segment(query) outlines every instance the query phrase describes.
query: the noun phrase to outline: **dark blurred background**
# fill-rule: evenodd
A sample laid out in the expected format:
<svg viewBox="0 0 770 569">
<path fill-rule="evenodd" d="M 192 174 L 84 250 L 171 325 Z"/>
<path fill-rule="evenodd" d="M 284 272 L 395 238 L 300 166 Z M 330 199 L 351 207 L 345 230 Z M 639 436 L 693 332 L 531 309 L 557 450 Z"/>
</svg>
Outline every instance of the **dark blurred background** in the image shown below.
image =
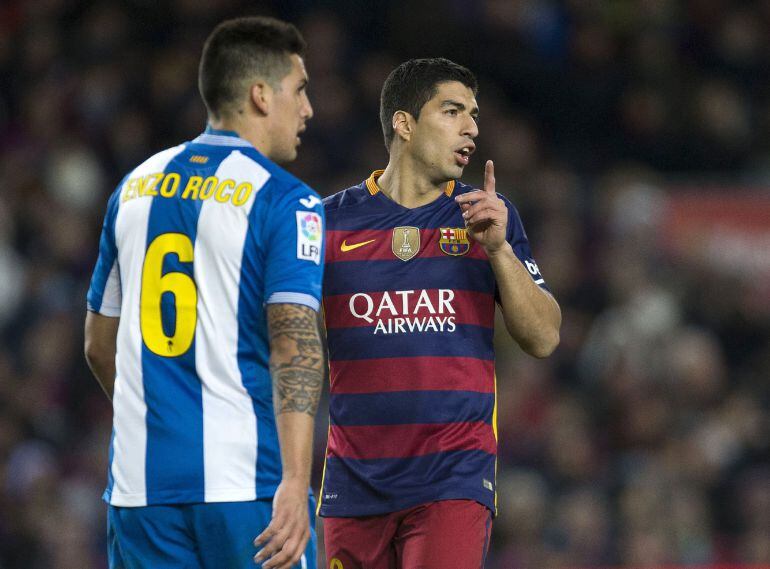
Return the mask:
<svg viewBox="0 0 770 569">
<path fill-rule="evenodd" d="M 770 1 L 708 0 L 467 0 L 367 2 L 143 0 L 1 0 L 0 11 L 0 569 L 105 568 L 105 505 L 99 500 L 106 476 L 111 409 L 81 357 L 85 298 L 107 196 L 127 171 L 154 152 L 196 136 L 206 124 L 196 87 L 197 63 L 204 38 L 221 18 L 267 13 L 298 23 L 310 45 L 307 61 L 315 113 L 292 171 L 325 195 L 357 183 L 387 162 L 378 119 L 378 98 L 384 76 L 404 58 L 441 55 L 471 67 L 481 79 L 479 149 L 464 179 L 479 184 L 484 158 L 495 159 L 498 188 L 519 207 L 537 260 L 564 313 L 562 342 L 554 356 L 542 362 L 526 357 L 501 334 L 497 341 L 500 437 L 499 506 L 487 569 L 687 565 L 721 563 L 770 564 Z M 316 470 L 321 468 L 326 429 L 323 411 L 319 418 Z"/>
</svg>

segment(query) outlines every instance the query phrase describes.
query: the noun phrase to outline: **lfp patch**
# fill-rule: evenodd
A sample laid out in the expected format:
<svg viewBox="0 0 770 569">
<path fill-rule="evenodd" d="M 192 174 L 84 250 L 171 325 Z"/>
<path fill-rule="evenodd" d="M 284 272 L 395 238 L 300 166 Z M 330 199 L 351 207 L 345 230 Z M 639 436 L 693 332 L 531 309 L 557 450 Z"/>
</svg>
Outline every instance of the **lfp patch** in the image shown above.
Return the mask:
<svg viewBox="0 0 770 569">
<path fill-rule="evenodd" d="M 302 211 L 296 211 L 297 227 L 297 259 L 308 260 L 320 265 L 320 256 L 323 232 L 322 221 L 320 215 L 314 212 Z"/>
<path fill-rule="evenodd" d="M 441 227 L 440 232 L 439 247 L 443 253 L 453 256 L 459 256 L 467 254 L 470 249 L 470 242 L 467 233 L 467 229 L 463 228 L 447 228 Z"/>
</svg>

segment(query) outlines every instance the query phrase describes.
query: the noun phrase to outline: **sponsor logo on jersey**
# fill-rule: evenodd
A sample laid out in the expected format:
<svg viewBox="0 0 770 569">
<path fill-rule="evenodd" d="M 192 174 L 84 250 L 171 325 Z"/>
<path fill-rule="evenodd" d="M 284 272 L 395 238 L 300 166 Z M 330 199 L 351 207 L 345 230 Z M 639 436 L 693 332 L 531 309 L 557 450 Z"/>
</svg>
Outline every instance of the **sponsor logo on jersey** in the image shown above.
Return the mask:
<svg viewBox="0 0 770 569">
<path fill-rule="evenodd" d="M 409 226 L 401 226 L 393 229 L 392 240 L 392 250 L 395 256 L 406 262 L 416 256 L 420 248 L 420 232 L 417 227 Z"/>
<path fill-rule="evenodd" d="M 297 229 L 297 258 L 303 260 L 308 260 L 320 265 L 320 257 L 322 238 L 322 223 L 320 215 L 314 212 L 300 211 L 296 211 Z"/>
<path fill-rule="evenodd" d="M 374 242 L 377 239 L 370 239 L 370 240 L 352 244 L 348 244 L 346 240 L 343 240 L 340 246 L 340 250 L 343 252 L 346 252 L 354 250 Z"/>
<path fill-rule="evenodd" d="M 534 280 L 536 284 L 544 284 L 544 279 L 543 279 L 538 266 L 533 260 L 525 260 L 524 264 Z"/>
<path fill-rule="evenodd" d="M 461 256 L 467 254 L 470 249 L 470 243 L 466 229 L 462 228 L 442 227 L 439 231 L 440 233 L 439 246 L 442 252 L 448 255 L 455 256 Z"/>
<path fill-rule="evenodd" d="M 377 302 L 372 295 L 365 293 L 356 293 L 349 299 L 349 310 L 354 317 L 374 326 L 373 334 L 387 334 L 433 332 L 454 332 L 456 328 L 456 311 L 453 305 L 455 293 L 450 289 L 408 290 L 385 291 Z"/>
<path fill-rule="evenodd" d="M 321 200 L 317 197 L 311 194 L 306 198 L 300 198 L 299 201 L 305 208 L 312 209 L 316 205 L 320 204 Z"/>
<path fill-rule="evenodd" d="M 193 155 L 189 157 L 189 162 L 199 164 L 205 164 L 209 161 L 209 157 L 208 156 L 200 155 Z"/>
</svg>

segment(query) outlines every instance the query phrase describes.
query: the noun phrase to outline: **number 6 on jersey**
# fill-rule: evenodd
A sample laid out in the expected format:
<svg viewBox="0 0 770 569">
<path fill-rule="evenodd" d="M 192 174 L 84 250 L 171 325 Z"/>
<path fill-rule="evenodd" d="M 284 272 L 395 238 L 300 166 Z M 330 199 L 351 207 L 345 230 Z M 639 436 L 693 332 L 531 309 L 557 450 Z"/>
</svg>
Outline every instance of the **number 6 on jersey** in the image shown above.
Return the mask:
<svg viewBox="0 0 770 569">
<path fill-rule="evenodd" d="M 189 237 L 180 233 L 165 233 L 155 238 L 147 249 L 142 272 L 141 307 L 140 322 L 143 341 L 149 350 L 157 355 L 165 357 L 175 357 L 184 354 L 191 346 L 196 328 L 197 316 L 197 291 L 195 283 L 189 275 L 181 272 L 170 272 L 163 275 L 163 266 L 166 255 L 175 254 L 182 263 L 193 262 L 193 245 Z M 167 336 L 163 327 L 161 304 L 162 295 L 167 292 L 172 293 L 175 299 L 176 316 L 173 336 Z"/>
</svg>

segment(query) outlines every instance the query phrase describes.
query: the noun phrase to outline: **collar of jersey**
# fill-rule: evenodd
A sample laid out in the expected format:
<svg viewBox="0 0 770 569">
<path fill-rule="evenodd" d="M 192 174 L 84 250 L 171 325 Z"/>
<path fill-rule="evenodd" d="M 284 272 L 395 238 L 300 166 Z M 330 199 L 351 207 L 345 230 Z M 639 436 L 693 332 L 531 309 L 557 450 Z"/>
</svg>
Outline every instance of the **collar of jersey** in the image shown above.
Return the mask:
<svg viewBox="0 0 770 569">
<path fill-rule="evenodd" d="M 366 186 L 371 195 L 373 196 L 380 192 L 380 189 L 376 182 L 377 179 L 384 173 L 384 169 L 380 169 L 372 172 L 369 178 L 366 179 Z M 447 197 L 451 197 L 455 187 L 455 180 L 450 180 L 447 184 L 444 192 Z"/>
<path fill-rule="evenodd" d="M 193 140 L 193 142 L 218 146 L 252 147 L 252 145 L 247 141 L 239 137 L 239 135 L 234 131 L 213 129 L 209 124 L 203 133 Z"/>
</svg>

